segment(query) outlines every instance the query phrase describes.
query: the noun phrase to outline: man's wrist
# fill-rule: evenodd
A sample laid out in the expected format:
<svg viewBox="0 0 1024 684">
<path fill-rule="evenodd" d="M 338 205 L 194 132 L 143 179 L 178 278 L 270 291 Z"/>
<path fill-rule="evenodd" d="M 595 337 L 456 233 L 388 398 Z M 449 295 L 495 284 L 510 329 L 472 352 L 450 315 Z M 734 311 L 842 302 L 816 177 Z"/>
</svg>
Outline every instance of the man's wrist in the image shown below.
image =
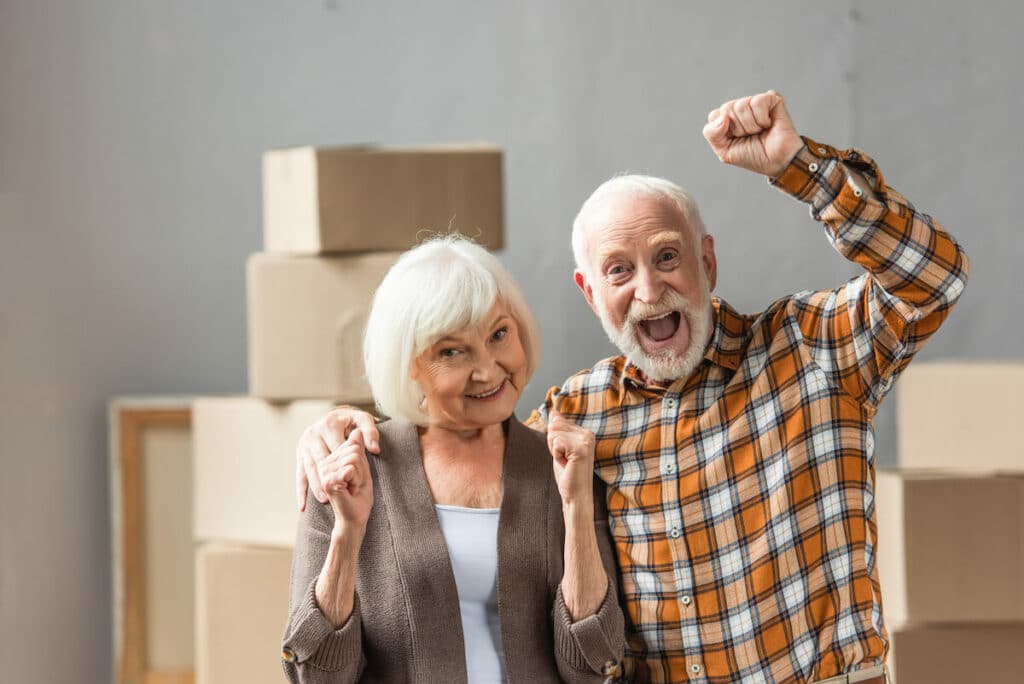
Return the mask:
<svg viewBox="0 0 1024 684">
<path fill-rule="evenodd" d="M 796 136 L 782 156 L 786 161 L 776 169 L 773 173 L 769 174 L 769 179 L 776 182 L 795 161 L 803 149 L 806 145 L 804 137 Z"/>
</svg>

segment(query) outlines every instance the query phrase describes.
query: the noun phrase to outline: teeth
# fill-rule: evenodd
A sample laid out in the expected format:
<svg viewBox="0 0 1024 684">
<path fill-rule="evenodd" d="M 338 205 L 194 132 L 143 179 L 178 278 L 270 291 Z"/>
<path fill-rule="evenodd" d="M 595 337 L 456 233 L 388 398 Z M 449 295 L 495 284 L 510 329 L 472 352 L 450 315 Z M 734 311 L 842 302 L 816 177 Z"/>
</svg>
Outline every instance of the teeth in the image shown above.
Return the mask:
<svg viewBox="0 0 1024 684">
<path fill-rule="evenodd" d="M 492 390 L 481 394 L 469 394 L 470 397 L 475 398 L 486 398 L 494 395 L 503 387 L 504 381 L 502 381 L 499 385 Z"/>
</svg>

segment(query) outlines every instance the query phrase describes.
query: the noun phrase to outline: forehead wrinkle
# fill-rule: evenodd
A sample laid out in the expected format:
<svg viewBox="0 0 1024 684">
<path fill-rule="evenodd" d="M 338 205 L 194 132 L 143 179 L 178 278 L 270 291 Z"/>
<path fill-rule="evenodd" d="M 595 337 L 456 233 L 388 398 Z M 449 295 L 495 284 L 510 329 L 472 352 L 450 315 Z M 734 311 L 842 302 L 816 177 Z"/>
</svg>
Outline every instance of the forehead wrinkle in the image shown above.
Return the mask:
<svg viewBox="0 0 1024 684">
<path fill-rule="evenodd" d="M 616 193 L 602 199 L 589 208 L 584 221 L 587 236 L 593 238 L 607 239 L 607 233 L 630 233 L 647 230 L 651 225 L 658 225 L 682 233 L 693 230 L 680 209 L 672 199 L 659 196 L 649 196 L 626 192 Z"/>
</svg>

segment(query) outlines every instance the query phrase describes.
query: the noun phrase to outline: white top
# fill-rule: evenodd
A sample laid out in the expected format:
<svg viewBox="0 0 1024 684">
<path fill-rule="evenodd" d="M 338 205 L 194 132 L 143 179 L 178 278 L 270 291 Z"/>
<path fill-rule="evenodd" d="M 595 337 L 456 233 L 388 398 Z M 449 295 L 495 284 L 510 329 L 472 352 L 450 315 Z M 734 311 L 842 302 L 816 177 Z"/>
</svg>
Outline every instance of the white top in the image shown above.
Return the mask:
<svg viewBox="0 0 1024 684">
<path fill-rule="evenodd" d="M 447 545 L 459 597 L 468 680 L 472 684 L 501 684 L 505 679 L 501 632 L 497 601 L 497 533 L 499 509 L 479 509 L 435 504 L 442 531 Z"/>
</svg>

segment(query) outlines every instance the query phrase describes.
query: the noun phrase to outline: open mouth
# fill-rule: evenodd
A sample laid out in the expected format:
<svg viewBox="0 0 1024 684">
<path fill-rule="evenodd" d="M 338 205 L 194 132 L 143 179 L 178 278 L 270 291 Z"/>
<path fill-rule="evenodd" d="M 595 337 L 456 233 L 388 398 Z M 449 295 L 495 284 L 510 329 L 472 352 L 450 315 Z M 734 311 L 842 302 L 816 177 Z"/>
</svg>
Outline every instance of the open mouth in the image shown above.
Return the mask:
<svg viewBox="0 0 1024 684">
<path fill-rule="evenodd" d="M 494 388 L 485 392 L 477 394 L 467 394 L 466 396 L 476 399 L 489 399 L 499 394 L 506 384 L 507 378 Z"/>
<path fill-rule="evenodd" d="M 679 311 L 673 311 L 659 317 L 640 320 L 637 326 L 644 336 L 655 342 L 662 342 L 671 338 L 675 335 L 679 328 L 681 317 Z"/>
</svg>

